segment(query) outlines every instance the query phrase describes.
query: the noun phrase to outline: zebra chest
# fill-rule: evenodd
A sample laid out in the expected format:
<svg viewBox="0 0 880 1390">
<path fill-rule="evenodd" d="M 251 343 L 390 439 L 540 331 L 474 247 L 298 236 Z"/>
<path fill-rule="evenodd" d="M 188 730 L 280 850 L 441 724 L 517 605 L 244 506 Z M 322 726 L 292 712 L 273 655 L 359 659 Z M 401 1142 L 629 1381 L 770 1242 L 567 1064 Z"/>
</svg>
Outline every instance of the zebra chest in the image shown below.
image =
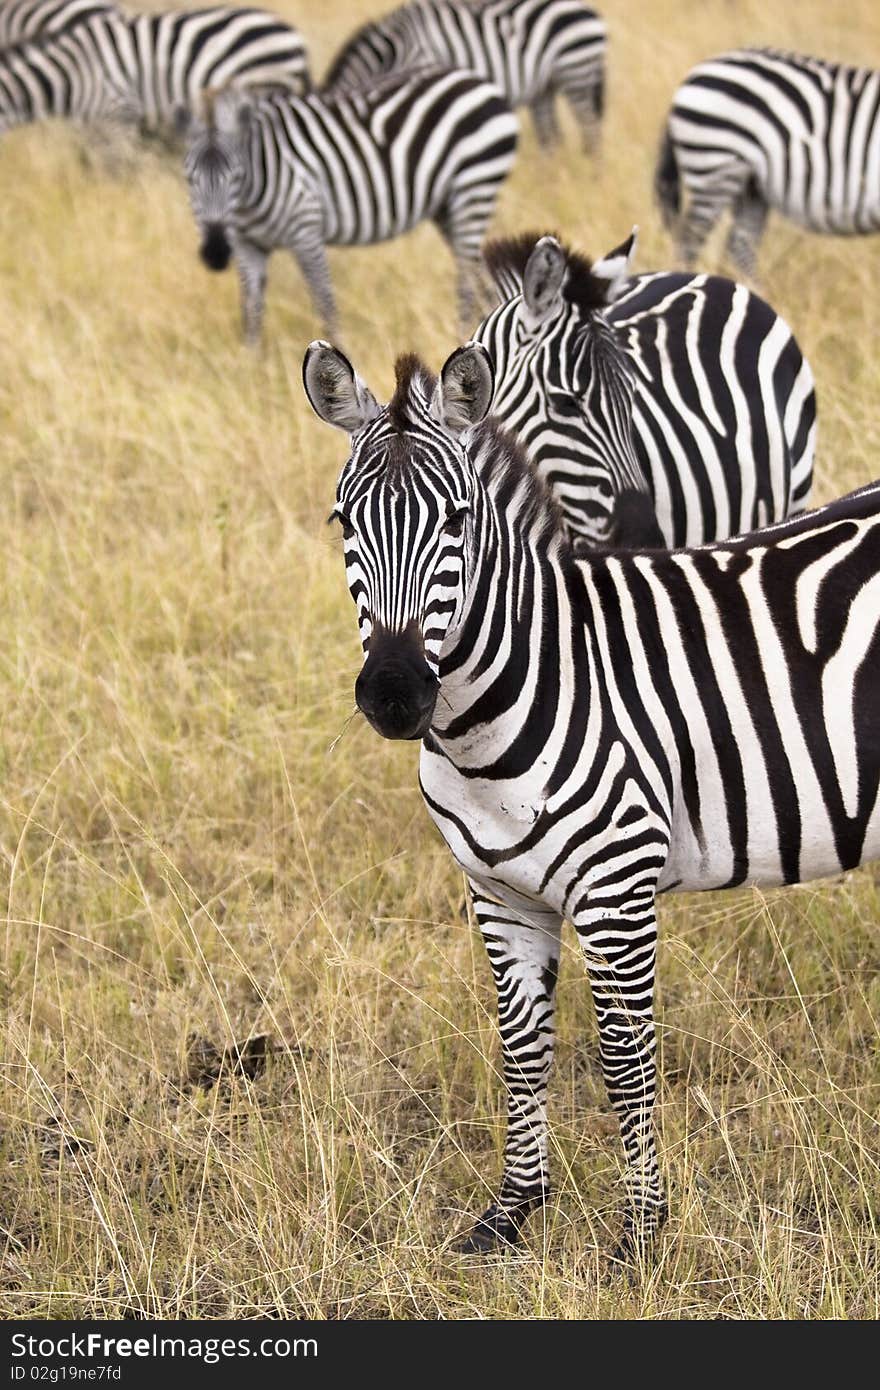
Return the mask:
<svg viewBox="0 0 880 1390">
<path fill-rule="evenodd" d="M 574 884 L 588 882 L 593 857 L 618 834 L 615 815 L 601 796 L 591 803 L 591 799 L 566 798 L 564 805 L 555 807 L 548 802 L 545 791 L 547 768 L 536 765 L 534 777 L 518 777 L 515 783 L 468 776 L 443 757 L 423 746 L 420 768 L 421 788 L 429 811 L 461 869 L 503 898 L 505 890 L 565 915 Z"/>
</svg>

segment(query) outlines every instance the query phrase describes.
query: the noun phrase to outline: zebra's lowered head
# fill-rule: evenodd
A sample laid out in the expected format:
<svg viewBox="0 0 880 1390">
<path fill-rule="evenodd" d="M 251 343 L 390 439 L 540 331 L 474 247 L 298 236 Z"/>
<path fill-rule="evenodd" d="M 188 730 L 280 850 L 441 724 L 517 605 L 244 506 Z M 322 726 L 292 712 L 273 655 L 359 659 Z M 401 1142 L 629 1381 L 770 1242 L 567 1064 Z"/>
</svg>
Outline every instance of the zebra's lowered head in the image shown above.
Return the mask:
<svg viewBox="0 0 880 1390">
<path fill-rule="evenodd" d="M 626 285 L 637 234 L 635 227 L 629 238 L 603 258 L 592 263 L 566 248 L 556 237 L 532 234 L 490 242 L 485 249 L 486 264 L 504 302 L 482 322 L 474 337 L 488 348 L 496 370 L 496 390 L 492 410 L 504 424 L 516 431 L 529 456 L 560 503 L 569 533 L 593 544 L 631 548 L 661 547 L 663 542 L 646 479 L 638 459 L 632 428 L 635 386 L 631 358 L 605 314 Z"/>
<path fill-rule="evenodd" d="M 306 394 L 319 418 L 351 434 L 351 454 L 340 475 L 332 517 L 342 525 L 347 580 L 356 606 L 365 660 L 355 687 L 356 702 L 376 731 L 390 739 L 419 739 L 430 729 L 437 699 L 441 647 L 465 600 L 477 475 L 466 446 L 470 431 L 486 417 L 493 390 L 493 369 L 485 349 L 474 342 L 456 350 L 446 362 L 437 381 L 413 355 L 400 358 L 396 364 L 397 384 L 391 403 L 382 408 L 340 351 L 319 340 L 307 349 L 302 372 Z"/>
<path fill-rule="evenodd" d="M 237 189 L 241 177 L 245 144 L 253 113 L 253 98 L 233 86 L 219 91 L 205 92 L 201 115 L 197 117 L 181 108 L 176 115 L 177 130 L 187 132 L 187 146 L 184 165 L 192 209 L 201 234 L 200 256 L 206 266 L 215 271 L 226 270 L 234 248 L 232 223 Z"/>
</svg>

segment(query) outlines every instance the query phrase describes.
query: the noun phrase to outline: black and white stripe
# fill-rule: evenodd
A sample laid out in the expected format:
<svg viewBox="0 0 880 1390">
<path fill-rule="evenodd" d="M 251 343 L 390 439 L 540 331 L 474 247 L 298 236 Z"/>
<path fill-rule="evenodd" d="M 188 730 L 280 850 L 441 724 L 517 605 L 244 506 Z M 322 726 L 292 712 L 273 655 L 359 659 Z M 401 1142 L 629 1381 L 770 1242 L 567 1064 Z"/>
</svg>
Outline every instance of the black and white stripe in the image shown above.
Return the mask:
<svg viewBox="0 0 880 1390">
<path fill-rule="evenodd" d="M 558 95 L 568 100 L 578 120 L 588 149 L 596 146 L 603 107 L 607 28 L 600 15 L 577 0 L 416 0 L 363 27 L 342 48 L 329 67 L 324 90 L 367 89 L 379 74 L 412 70 L 420 64 L 441 64 L 466 70 L 496 83 L 513 107 L 525 105 L 532 109 L 539 140 L 548 145 L 558 137 L 554 102 Z"/>
<path fill-rule="evenodd" d="M 741 49 L 702 63 L 692 70 L 674 97 L 664 133 L 655 184 L 665 222 L 675 236 L 680 257 L 688 267 L 694 263 L 705 240 L 725 211 L 733 214 L 726 246 L 733 262 L 747 275 L 754 275 L 757 249 L 770 208 L 812 231 L 845 235 L 880 231 L 880 71 L 847 66 L 771 49 Z M 682 212 L 682 191 L 687 192 L 687 205 Z"/>
<path fill-rule="evenodd" d="M 128 17 L 117 12 L 93 13 L 60 30 L 0 51 L 0 131 L 21 123 L 59 115 L 85 121 L 111 117 L 140 123 L 148 129 L 172 129 L 181 112 L 191 111 L 207 89 L 232 84 L 244 87 L 278 86 L 298 93 L 308 88 L 308 65 L 304 44 L 298 32 L 269 11 L 221 7 Z"/>
<path fill-rule="evenodd" d="M 278 247 L 294 254 L 325 323 L 334 323 L 335 305 L 324 247 L 374 243 L 403 234 L 425 218 L 434 222 L 450 246 L 458 265 L 460 314 L 469 322 L 481 246 L 500 186 L 512 167 L 517 139 L 517 119 L 495 87 L 468 74 L 446 69 L 386 79 L 368 92 L 294 99 L 274 92 L 254 102 L 235 91 L 220 94 L 191 133 L 186 165 L 193 211 L 202 233 L 202 257 L 212 269 L 223 270 L 234 253 L 241 283 L 244 332 L 251 341 L 260 335 L 268 255 Z"/>
<path fill-rule="evenodd" d="M 880 749 L 876 694 L 880 677 L 880 483 L 816 511 L 727 543 L 679 552 L 576 554 L 565 541 L 546 490 L 517 447 L 485 417 L 493 391 L 490 358 L 476 343 L 453 353 L 437 382 L 413 359 L 400 363 L 396 396 L 382 408 L 339 352 L 315 342 L 304 361 L 305 389 L 318 415 L 351 434 L 351 452 L 338 480 L 335 513 L 342 524 L 347 572 L 366 656 L 354 690 L 359 706 L 375 729 L 388 738 L 422 738 L 420 780 L 427 807 L 473 886 L 475 908 L 496 977 L 509 1107 L 507 1148 L 501 1192 L 464 1243 L 472 1251 L 517 1238 L 524 1216 L 548 1191 L 546 1097 L 553 1050 L 554 998 L 563 919 L 572 922 L 584 951 L 595 1000 L 602 1068 L 623 1137 L 631 1202 L 627 1222 L 629 1245 L 654 1231 L 666 1211 L 651 1120 L 656 1087 L 653 1006 L 658 892 L 794 883 L 839 872 L 880 855 Z"/>
<path fill-rule="evenodd" d="M 719 277 L 661 273 L 628 277 L 633 238 L 593 265 L 552 238 L 532 235 L 488 244 L 486 258 L 504 302 L 483 321 L 473 336 L 488 349 L 497 373 L 493 412 L 516 433 L 561 506 L 569 533 L 597 543 L 634 547 L 694 545 L 743 532 L 805 509 L 810 493 L 815 436 L 815 395 L 812 374 L 788 326 L 766 303 L 743 286 Z"/>
<path fill-rule="evenodd" d="M 0 4 L 0 47 L 16 44 L 43 34 L 57 33 L 91 14 L 119 14 L 115 5 L 97 0 L 3 0 Z"/>
</svg>

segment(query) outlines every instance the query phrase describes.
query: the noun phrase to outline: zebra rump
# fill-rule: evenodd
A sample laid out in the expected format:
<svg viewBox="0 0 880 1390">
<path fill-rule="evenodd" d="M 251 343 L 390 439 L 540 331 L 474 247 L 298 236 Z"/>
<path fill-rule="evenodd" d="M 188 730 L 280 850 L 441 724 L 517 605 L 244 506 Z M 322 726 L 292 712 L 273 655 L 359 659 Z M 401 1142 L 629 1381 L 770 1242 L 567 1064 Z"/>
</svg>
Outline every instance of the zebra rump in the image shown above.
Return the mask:
<svg viewBox="0 0 880 1390">
<path fill-rule="evenodd" d="M 880 70 L 849 66 L 774 49 L 742 49 L 702 62 L 690 72 L 675 95 L 667 119 L 654 183 L 665 224 L 675 237 L 679 258 L 689 267 L 723 214 L 732 213 L 726 248 L 732 261 L 744 275 L 755 275 L 757 250 L 771 209 L 811 231 L 841 235 L 865 234 L 880 231 Z M 687 192 L 687 205 L 682 212 L 682 190 Z"/>
</svg>

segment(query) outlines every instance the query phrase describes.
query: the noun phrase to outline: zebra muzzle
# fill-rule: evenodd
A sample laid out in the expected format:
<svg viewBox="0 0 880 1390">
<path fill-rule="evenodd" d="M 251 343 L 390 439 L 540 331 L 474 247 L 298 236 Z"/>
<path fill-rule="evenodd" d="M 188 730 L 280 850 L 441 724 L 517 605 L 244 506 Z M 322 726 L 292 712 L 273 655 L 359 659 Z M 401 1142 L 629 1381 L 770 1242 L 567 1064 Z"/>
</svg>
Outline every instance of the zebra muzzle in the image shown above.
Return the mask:
<svg viewBox="0 0 880 1390">
<path fill-rule="evenodd" d="M 206 226 L 200 250 L 200 257 L 208 268 L 218 272 L 227 269 L 233 250 L 223 224 L 211 223 Z"/>
<path fill-rule="evenodd" d="M 374 729 L 386 739 L 420 739 L 427 733 L 430 727 L 436 703 L 439 681 L 425 659 L 419 635 L 410 628 L 401 633 L 391 633 L 375 628 L 371 636 L 369 654 L 355 684 L 356 703 Z"/>
</svg>

